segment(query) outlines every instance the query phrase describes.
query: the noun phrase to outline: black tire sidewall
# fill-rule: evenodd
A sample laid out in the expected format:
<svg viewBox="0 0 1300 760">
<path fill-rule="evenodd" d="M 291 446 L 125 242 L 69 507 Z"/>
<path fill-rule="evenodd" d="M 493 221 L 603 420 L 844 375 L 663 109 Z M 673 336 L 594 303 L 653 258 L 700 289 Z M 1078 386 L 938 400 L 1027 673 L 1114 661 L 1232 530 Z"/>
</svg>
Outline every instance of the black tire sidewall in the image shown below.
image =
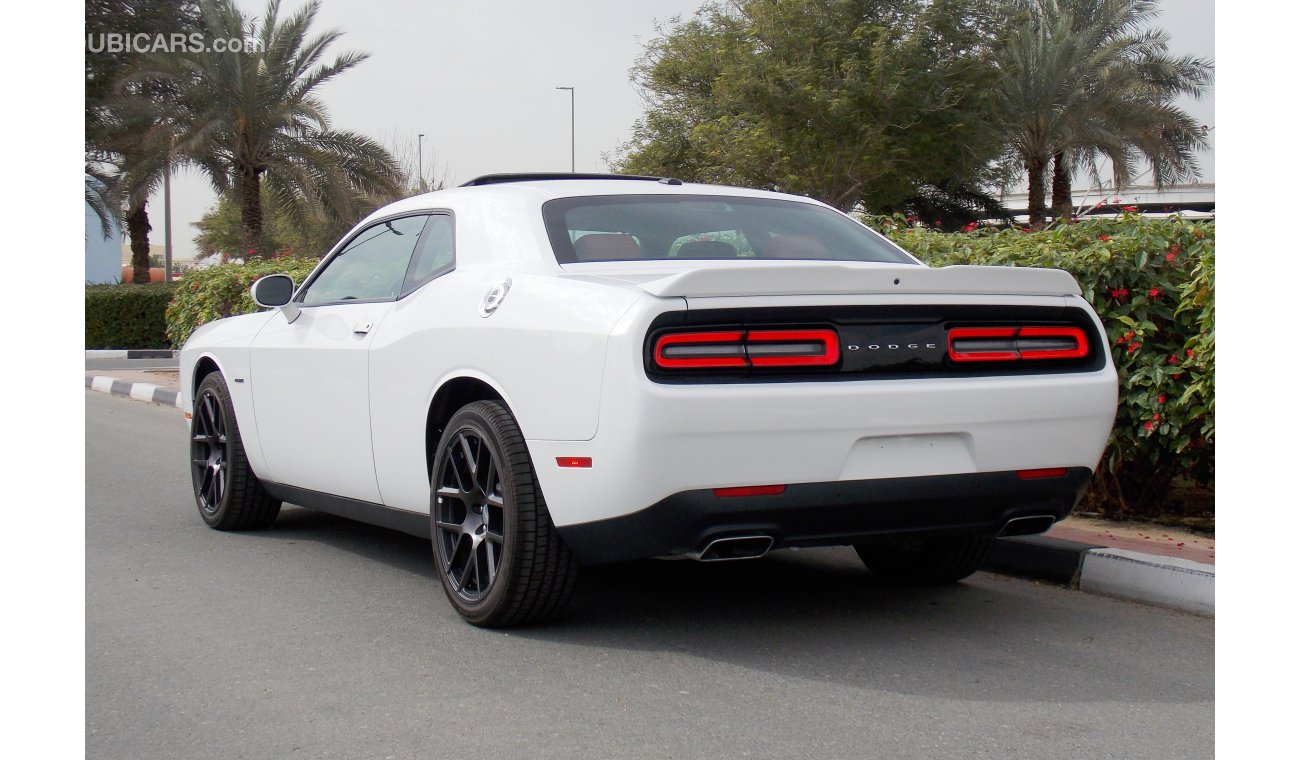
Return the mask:
<svg viewBox="0 0 1300 760">
<path fill-rule="evenodd" d="M 229 510 L 233 491 L 232 480 L 236 475 L 233 463 L 233 448 L 241 445 L 237 425 L 234 420 L 232 400 L 223 376 L 218 372 L 212 372 L 203 379 L 195 395 L 195 412 L 204 395 L 210 390 L 217 396 L 224 421 L 227 437 L 225 457 L 226 461 L 226 481 L 221 500 L 216 509 L 210 513 L 204 510 L 199 500 L 199 493 L 200 484 L 197 473 L 191 463 L 191 473 L 196 505 L 201 516 L 209 526 L 216 526 L 222 523 L 224 518 Z"/>
<path fill-rule="evenodd" d="M 455 414 L 445 429 L 435 457 L 430 492 L 430 527 L 433 538 L 435 563 L 445 594 L 461 615 L 473 623 L 480 623 L 492 617 L 505 601 L 503 597 L 509 595 L 518 564 L 520 533 L 519 505 L 521 493 L 514 470 L 518 463 L 510 460 L 501 441 L 507 431 L 496 429 L 500 422 L 484 412 L 483 401 L 465 406 Z M 436 490 L 445 466 L 450 445 L 460 432 L 472 431 L 487 445 L 494 460 L 502 484 L 504 537 L 500 565 L 487 594 L 476 602 L 467 601 L 454 591 L 446 571 L 442 545 L 434 520 L 436 515 Z"/>
</svg>

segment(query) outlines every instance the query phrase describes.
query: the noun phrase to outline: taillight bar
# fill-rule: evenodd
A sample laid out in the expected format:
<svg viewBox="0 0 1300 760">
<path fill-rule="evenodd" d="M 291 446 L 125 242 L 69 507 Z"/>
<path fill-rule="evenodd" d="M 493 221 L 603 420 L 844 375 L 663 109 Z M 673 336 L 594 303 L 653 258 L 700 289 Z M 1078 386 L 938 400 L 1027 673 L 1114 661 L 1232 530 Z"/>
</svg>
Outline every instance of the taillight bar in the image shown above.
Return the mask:
<svg viewBox="0 0 1300 760">
<path fill-rule="evenodd" d="M 654 349 L 654 362 L 665 369 L 708 368 L 826 366 L 837 364 L 840 358 L 838 334 L 832 329 L 794 330 L 715 331 L 665 334 L 657 339 Z"/>
<path fill-rule="evenodd" d="M 1081 359 L 1087 357 L 1089 349 L 1086 333 L 1081 328 L 1070 326 L 1027 326 L 1023 327 L 982 327 L 954 328 L 948 331 L 948 357 L 955 362 L 989 362 L 1060 359 Z"/>
</svg>

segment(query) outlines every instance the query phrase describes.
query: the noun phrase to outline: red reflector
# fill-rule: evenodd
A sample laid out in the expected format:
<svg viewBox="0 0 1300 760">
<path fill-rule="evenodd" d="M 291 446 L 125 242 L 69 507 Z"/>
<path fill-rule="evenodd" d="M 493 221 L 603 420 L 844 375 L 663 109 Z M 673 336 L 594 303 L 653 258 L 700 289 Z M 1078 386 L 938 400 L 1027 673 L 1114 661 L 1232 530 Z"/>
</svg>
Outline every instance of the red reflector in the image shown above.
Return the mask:
<svg viewBox="0 0 1300 760">
<path fill-rule="evenodd" d="M 556 457 L 557 466 L 569 468 L 588 468 L 592 467 L 592 457 Z"/>
<path fill-rule="evenodd" d="M 764 486 L 750 486 L 723 488 L 713 489 L 714 496 L 721 497 L 738 497 L 779 495 L 785 493 L 786 485 L 766 485 Z"/>
<path fill-rule="evenodd" d="M 1062 477 L 1067 474 L 1067 468 L 1063 467 L 1046 468 L 1023 470 L 1017 472 L 1018 478 L 1026 480 Z"/>
</svg>

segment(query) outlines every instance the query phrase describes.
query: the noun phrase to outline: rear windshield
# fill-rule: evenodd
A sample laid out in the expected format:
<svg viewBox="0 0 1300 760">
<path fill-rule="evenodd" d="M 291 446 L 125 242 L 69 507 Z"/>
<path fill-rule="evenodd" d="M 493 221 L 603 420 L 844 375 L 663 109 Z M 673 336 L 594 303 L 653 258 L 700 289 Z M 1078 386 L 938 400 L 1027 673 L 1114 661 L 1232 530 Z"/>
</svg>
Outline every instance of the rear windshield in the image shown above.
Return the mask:
<svg viewBox="0 0 1300 760">
<path fill-rule="evenodd" d="M 817 205 L 776 199 L 696 195 L 618 195 L 555 199 L 543 204 L 543 216 L 550 241 L 559 263 L 636 260 L 825 260 L 912 264 L 916 263 L 878 235 L 835 211 Z"/>
</svg>

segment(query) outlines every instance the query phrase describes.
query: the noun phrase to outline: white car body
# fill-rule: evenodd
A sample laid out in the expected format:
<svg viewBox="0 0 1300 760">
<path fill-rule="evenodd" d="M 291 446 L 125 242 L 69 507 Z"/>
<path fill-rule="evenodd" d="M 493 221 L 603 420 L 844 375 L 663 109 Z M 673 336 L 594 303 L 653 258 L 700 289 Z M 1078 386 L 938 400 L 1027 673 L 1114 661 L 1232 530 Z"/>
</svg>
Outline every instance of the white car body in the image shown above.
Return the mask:
<svg viewBox="0 0 1300 760">
<path fill-rule="evenodd" d="M 846 543 L 873 533 L 964 527 L 998 531 L 1015 518 L 1042 517 L 1031 530 L 1042 530 L 1071 510 L 1106 444 L 1116 408 L 1117 380 L 1100 323 L 1068 272 L 1020 268 L 926 267 L 877 235 L 905 263 L 793 260 L 661 260 L 560 263 L 549 239 L 541 207 L 554 199 L 632 195 L 753 197 L 826 207 L 807 198 L 734 188 L 629 180 L 553 179 L 457 188 L 408 198 L 379 210 L 358 225 L 354 233 L 406 214 L 437 211 L 454 224 L 454 267 L 400 299 L 293 306 L 221 320 L 198 329 L 180 353 L 183 407 L 191 413 L 194 393 L 206 372 L 218 371 L 226 377 L 250 467 L 284 499 L 428 536 L 431 462 L 447 405 L 490 388 L 516 418 L 553 522 L 580 560 L 599 562 L 667 554 L 700 555 L 711 536 L 760 533 L 782 546 Z M 894 309 L 1020 308 L 1071 311 L 1095 344 L 1089 366 L 1070 370 L 816 379 L 785 381 L 664 382 L 649 375 L 647 334 L 656 320 L 698 318 L 716 310 L 777 316 L 790 309 L 824 308 L 883 315 Z M 978 476 L 1011 478 L 1027 470 L 1025 495 L 961 516 L 964 481 L 976 496 L 988 489 Z M 788 485 L 785 493 L 708 500 L 712 489 Z M 872 517 L 871 483 L 887 484 L 887 502 L 888 521 Z M 1036 471 L 1067 468 L 1070 483 L 1043 491 Z M 921 507 L 932 487 L 947 506 L 939 519 Z M 799 528 L 800 501 L 810 499 L 809 528 Z M 490 314 L 484 306 L 503 284 L 507 289 Z M 869 340 L 839 347 L 865 353 Z M 589 467 L 560 466 L 586 457 Z M 765 511 L 764 498 L 783 506 Z"/>
</svg>

